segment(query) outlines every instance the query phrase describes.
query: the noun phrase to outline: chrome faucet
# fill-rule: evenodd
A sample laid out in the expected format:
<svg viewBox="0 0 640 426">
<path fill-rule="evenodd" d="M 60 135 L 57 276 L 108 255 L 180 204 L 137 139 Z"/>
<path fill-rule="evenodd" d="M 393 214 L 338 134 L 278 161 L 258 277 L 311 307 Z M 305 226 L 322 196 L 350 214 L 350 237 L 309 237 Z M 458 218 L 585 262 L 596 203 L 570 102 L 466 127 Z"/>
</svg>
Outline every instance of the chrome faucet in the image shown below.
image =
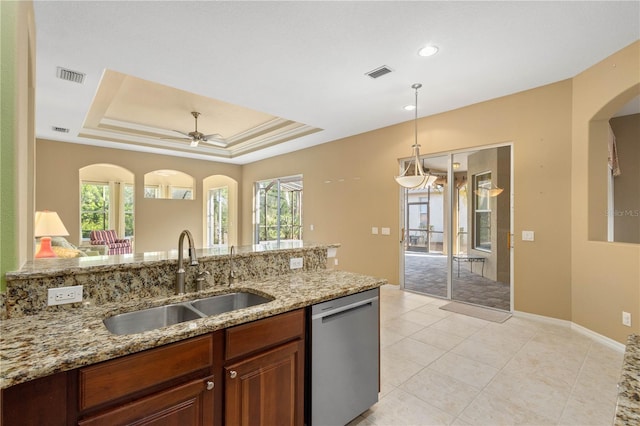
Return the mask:
<svg viewBox="0 0 640 426">
<path fill-rule="evenodd" d="M 232 245 L 230 249 L 229 264 L 229 269 L 230 267 L 228 278 L 228 285 L 230 286 L 234 281 L 236 276 L 236 272 L 234 266 L 234 257 L 235 249 L 233 245 Z"/>
<path fill-rule="evenodd" d="M 189 230 L 183 230 L 179 237 L 178 248 L 178 269 L 176 275 L 176 283 L 175 292 L 177 295 L 185 293 L 185 270 L 183 266 L 183 242 L 186 234 L 188 240 L 189 246 L 188 252 L 190 261 L 189 265 L 194 266 L 198 265 L 197 257 L 192 235 Z"/>
</svg>

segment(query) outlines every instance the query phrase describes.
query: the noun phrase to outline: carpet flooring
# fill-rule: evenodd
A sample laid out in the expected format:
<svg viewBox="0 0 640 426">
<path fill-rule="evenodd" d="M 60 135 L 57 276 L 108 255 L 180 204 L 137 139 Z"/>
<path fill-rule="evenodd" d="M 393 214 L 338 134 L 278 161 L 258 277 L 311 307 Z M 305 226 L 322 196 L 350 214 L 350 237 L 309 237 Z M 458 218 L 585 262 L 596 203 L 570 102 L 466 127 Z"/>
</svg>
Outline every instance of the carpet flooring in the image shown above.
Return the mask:
<svg viewBox="0 0 640 426">
<path fill-rule="evenodd" d="M 508 311 L 510 310 L 510 284 L 491 280 L 481 275 L 481 264 L 463 263 L 460 268 L 460 276 L 457 275 L 457 263 L 454 267 L 454 272 L 452 276 L 452 300 Z M 405 282 L 404 289 L 442 298 L 447 298 L 447 259 L 445 255 L 430 253 L 419 253 L 405 252 Z M 473 264 L 473 272 L 470 271 Z"/>
</svg>

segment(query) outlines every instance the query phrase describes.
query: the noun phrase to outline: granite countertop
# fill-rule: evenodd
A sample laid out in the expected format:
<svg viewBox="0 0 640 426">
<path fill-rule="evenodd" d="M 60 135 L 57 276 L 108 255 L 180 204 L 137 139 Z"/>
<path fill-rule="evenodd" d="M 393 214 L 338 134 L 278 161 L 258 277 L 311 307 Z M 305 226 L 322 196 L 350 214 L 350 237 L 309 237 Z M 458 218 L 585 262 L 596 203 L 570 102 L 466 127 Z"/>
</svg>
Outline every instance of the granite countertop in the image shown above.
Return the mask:
<svg viewBox="0 0 640 426">
<path fill-rule="evenodd" d="M 635 425 L 640 424 L 640 335 L 633 334 L 628 337 L 623 363 L 621 377 L 618 387 L 618 395 L 614 425 L 619 426 Z"/>
<path fill-rule="evenodd" d="M 72 311 L 44 312 L 40 314 L 0 321 L 0 388 L 5 388 L 58 372 L 92 364 L 247 322 L 267 317 L 335 298 L 375 288 L 385 284 L 386 280 L 348 272 L 331 270 L 322 270 L 266 278 L 256 281 L 243 281 L 228 287 L 219 286 L 202 292 L 149 300 L 142 299 L 121 303 L 113 303 L 96 306 L 89 304 Z M 271 302 L 243 309 L 132 335 L 113 335 L 105 327 L 102 320 L 116 314 L 177 302 L 186 301 L 237 290 L 243 290 L 275 298 Z"/>
<path fill-rule="evenodd" d="M 20 270 L 7 272 L 6 276 L 7 280 L 12 280 L 53 276 L 62 273 L 68 274 L 79 273 L 89 273 L 99 271 L 121 270 L 125 268 L 139 268 L 165 264 L 169 261 L 177 262 L 179 250 L 175 250 L 104 256 L 92 256 L 63 259 L 59 258 L 51 259 L 36 259 L 26 262 Z M 310 242 L 289 241 L 277 243 L 266 243 L 248 246 L 239 246 L 235 248 L 235 256 L 240 257 L 258 256 L 270 252 L 282 252 L 322 248 L 331 249 L 337 249 L 341 244 L 321 244 Z M 199 260 L 203 261 L 229 255 L 230 248 L 225 246 L 211 248 L 197 249 L 196 253 Z"/>
</svg>

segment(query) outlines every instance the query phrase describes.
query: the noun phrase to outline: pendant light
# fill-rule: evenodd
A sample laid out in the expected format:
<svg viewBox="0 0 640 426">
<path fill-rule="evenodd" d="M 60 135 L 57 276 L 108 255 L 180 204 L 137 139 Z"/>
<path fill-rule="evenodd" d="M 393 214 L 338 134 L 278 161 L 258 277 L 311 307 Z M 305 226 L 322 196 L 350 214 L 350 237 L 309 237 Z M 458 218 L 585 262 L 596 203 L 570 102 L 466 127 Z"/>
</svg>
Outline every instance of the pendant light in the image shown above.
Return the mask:
<svg viewBox="0 0 640 426">
<path fill-rule="evenodd" d="M 503 188 L 498 187 L 492 182 L 489 188 L 480 188 L 477 190 L 473 192 L 477 195 L 478 195 L 482 197 L 486 196 L 491 197 L 495 197 L 499 195 L 503 192 Z"/>
<path fill-rule="evenodd" d="M 437 178 L 436 176 L 424 172 L 419 157 L 420 155 L 419 150 L 417 125 L 418 121 L 418 91 L 423 85 L 416 83 L 411 86 L 415 91 L 415 100 L 414 139 L 414 144 L 412 145 L 413 153 L 412 152 L 413 160 L 409 162 L 406 168 L 400 176 L 396 176 L 395 179 L 397 183 L 406 188 L 415 189 L 420 188 L 424 188 L 432 184 Z M 413 161 L 414 170 L 412 175 L 407 174 L 411 167 Z"/>
</svg>

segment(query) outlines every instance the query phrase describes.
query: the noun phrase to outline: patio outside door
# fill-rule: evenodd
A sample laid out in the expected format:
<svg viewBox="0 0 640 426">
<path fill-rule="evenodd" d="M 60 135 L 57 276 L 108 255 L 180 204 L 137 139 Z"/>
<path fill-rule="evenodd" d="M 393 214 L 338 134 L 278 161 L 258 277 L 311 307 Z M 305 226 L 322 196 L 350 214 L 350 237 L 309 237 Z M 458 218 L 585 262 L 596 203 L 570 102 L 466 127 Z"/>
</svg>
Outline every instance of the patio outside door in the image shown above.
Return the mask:
<svg viewBox="0 0 640 426">
<path fill-rule="evenodd" d="M 511 200 L 511 146 L 498 147 L 424 158 L 424 166 L 438 177 L 431 188 L 404 190 L 403 204 L 405 233 L 403 244 L 404 271 L 402 281 L 404 289 L 438 297 L 507 311 L 511 311 L 511 252 L 510 241 L 512 217 Z"/>
</svg>

